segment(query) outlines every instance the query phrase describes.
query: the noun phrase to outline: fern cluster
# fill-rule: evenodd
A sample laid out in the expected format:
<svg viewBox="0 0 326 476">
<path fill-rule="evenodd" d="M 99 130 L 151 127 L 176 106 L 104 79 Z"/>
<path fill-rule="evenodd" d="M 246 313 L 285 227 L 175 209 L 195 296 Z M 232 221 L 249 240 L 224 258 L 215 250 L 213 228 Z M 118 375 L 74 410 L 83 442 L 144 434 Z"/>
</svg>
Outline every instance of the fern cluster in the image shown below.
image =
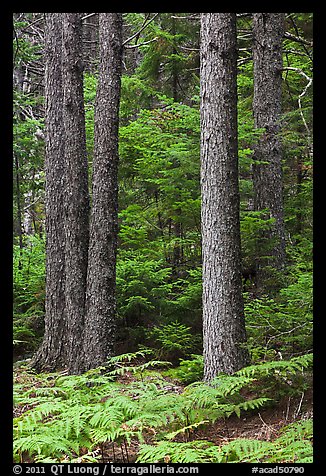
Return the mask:
<svg viewBox="0 0 326 476">
<path fill-rule="evenodd" d="M 246 368 L 231 376 L 221 375 L 210 384 L 195 382 L 182 389 L 173 385 L 156 372 L 143 377 L 146 370 L 167 364 L 159 361 L 142 361 L 149 351 L 144 350 L 133 354 L 125 354 L 111 359 L 106 367 L 93 370 L 79 376 L 66 376 L 61 374 L 37 375 L 26 371 L 24 381 L 15 385 L 14 402 L 17 416 L 14 420 L 14 457 L 16 461 L 23 461 L 27 458 L 37 462 L 62 461 L 94 462 L 103 456 L 101 452 L 107 444 L 127 447 L 134 441 L 141 445 L 138 461 L 159 461 L 170 458 L 171 462 L 238 461 L 273 461 L 292 460 L 296 458 L 308 458 L 310 449 L 308 422 L 300 430 L 290 427 L 274 443 L 246 440 L 236 440 L 223 447 L 217 447 L 207 442 L 191 441 L 197 428 L 212 424 L 219 419 L 224 419 L 233 414 L 240 416 L 242 412 L 253 411 L 271 403 L 270 398 L 260 396 L 249 399 L 243 396 L 242 390 L 254 385 L 257 377 L 268 374 L 285 376 L 309 366 L 310 356 L 300 357 L 288 362 L 269 362 Z M 127 387 L 120 377 L 127 372 L 134 374 Z M 152 447 L 147 445 L 149 437 L 155 443 Z M 176 438 L 182 442 L 175 442 Z"/>
<path fill-rule="evenodd" d="M 307 463 L 312 462 L 312 420 L 303 420 L 289 425 L 284 428 L 280 437 L 273 442 L 254 439 L 237 439 L 223 446 L 216 446 L 212 443 L 207 441 L 199 440 L 183 443 L 173 443 L 165 441 L 161 442 L 154 446 L 148 445 L 142 445 L 138 454 L 137 462 L 142 463 L 146 462 L 197 463 L 235 463 L 239 462 L 254 463 L 260 462 L 267 463 L 273 463 L 277 462 L 288 463 Z"/>
</svg>

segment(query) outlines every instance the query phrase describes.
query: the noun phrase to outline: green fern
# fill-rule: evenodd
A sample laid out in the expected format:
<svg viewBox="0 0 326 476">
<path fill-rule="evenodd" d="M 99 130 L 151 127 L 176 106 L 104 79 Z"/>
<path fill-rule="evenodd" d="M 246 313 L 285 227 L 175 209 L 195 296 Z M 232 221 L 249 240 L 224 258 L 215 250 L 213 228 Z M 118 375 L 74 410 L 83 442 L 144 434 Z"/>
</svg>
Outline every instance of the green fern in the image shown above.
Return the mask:
<svg viewBox="0 0 326 476">
<path fill-rule="evenodd" d="M 313 354 L 306 354 L 302 356 L 295 357 L 290 360 L 270 361 L 258 364 L 245 367 L 234 374 L 235 376 L 239 376 L 256 377 L 263 376 L 269 374 L 283 374 L 281 375 L 293 374 L 302 371 L 311 367 L 313 362 Z"/>
<path fill-rule="evenodd" d="M 138 457 L 150 458 L 161 460 L 158 452 L 173 462 L 200 461 L 206 462 L 245 461 L 309 461 L 311 457 L 311 445 L 310 440 L 311 428 L 306 421 L 299 426 L 289 426 L 271 446 L 270 443 L 239 440 L 223 447 L 217 447 L 211 444 L 194 442 L 177 443 L 172 440 L 179 437 L 190 440 L 197 428 L 214 423 L 218 419 L 224 419 L 234 414 L 240 416 L 242 412 L 255 411 L 270 403 L 270 399 L 263 397 L 247 399 L 241 394 L 242 389 L 253 388 L 259 376 L 269 374 L 271 379 L 278 377 L 280 371 L 284 376 L 288 372 L 300 371 L 310 365 L 310 357 L 303 356 L 288 362 L 270 362 L 256 365 L 242 370 L 231 376 L 221 374 L 209 385 L 202 382 L 193 383 L 180 392 L 174 392 L 164 379 L 153 376 L 140 380 L 135 377 L 127 387 L 99 368 L 78 376 L 48 375 L 35 375 L 31 372 L 26 372 L 26 381 L 15 386 L 15 407 L 22 410 L 14 420 L 14 461 L 22 460 L 24 453 L 35 461 L 60 461 L 64 455 L 66 461 L 77 461 L 87 451 L 91 460 L 92 454 L 99 444 L 109 442 L 117 444 L 129 444 L 136 439 L 143 445 L 147 434 L 155 435 L 156 445 L 152 447 L 144 446 Z M 113 358 L 115 365 L 119 362 L 125 368 L 137 359 L 143 359 L 146 352 L 127 354 Z M 139 369 L 148 369 L 150 362 L 134 364 Z"/>
<path fill-rule="evenodd" d="M 136 462 L 139 463 L 154 463 L 158 462 L 181 463 L 202 463 L 211 462 L 206 449 L 213 445 L 211 442 L 197 440 L 192 442 L 183 443 L 161 442 L 155 446 L 147 445 L 141 445 Z"/>
<path fill-rule="evenodd" d="M 142 445 L 139 451 L 137 461 L 139 463 L 163 462 L 180 463 L 205 463 L 209 462 L 216 463 L 236 462 L 257 463 L 262 462 L 267 463 L 276 462 L 283 463 L 294 462 L 299 463 L 312 462 L 312 447 L 310 439 L 312 438 L 312 424 L 311 420 L 307 420 L 294 423 L 284 428 L 280 437 L 273 442 L 250 439 L 237 439 L 223 446 L 216 446 L 211 442 L 199 440 L 185 443 L 161 442 L 154 446 L 148 445 Z"/>
</svg>

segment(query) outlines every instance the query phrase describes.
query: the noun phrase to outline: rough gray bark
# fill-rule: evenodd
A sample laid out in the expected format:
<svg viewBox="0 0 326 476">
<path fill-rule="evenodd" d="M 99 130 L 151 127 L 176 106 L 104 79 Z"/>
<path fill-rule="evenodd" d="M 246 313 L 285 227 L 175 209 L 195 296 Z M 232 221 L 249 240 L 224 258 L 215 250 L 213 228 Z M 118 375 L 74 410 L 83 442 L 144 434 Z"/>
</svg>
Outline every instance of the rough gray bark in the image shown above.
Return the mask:
<svg viewBox="0 0 326 476">
<path fill-rule="evenodd" d="M 15 155 L 14 153 L 15 174 L 16 184 L 16 195 L 17 217 L 17 226 L 16 224 L 19 241 L 20 252 L 19 265 L 19 269 L 21 269 L 21 260 L 20 260 L 23 247 L 23 238 L 22 215 L 21 192 L 21 187 L 20 166 L 19 159 L 16 153 Z"/>
<path fill-rule="evenodd" d="M 232 13 L 202 13 L 201 18 L 201 180 L 202 208 L 201 214 L 202 228 L 203 284 L 203 329 L 204 351 L 204 379 L 209 382 L 220 372 L 231 374 L 248 364 L 248 354 L 244 345 L 246 341 L 242 292 L 240 254 L 239 196 L 238 183 L 237 130 L 236 37 L 236 16 Z"/>
<path fill-rule="evenodd" d="M 66 182 L 65 195 L 66 208 L 64 218 L 66 271 L 65 280 L 66 313 L 68 317 L 67 322 L 67 362 L 70 373 L 77 373 L 81 371 L 80 364 L 82 356 L 82 334 L 84 325 L 87 263 L 89 231 L 89 202 L 87 156 L 86 149 L 85 122 L 83 91 L 83 73 L 81 31 L 81 13 L 63 13 L 63 75 L 64 104 L 63 113 L 63 119 L 65 131 L 65 178 Z"/>
<path fill-rule="evenodd" d="M 267 218 L 273 217 L 275 221 L 266 237 L 273 239 L 273 244 L 270 252 L 271 258 L 266 260 L 258 256 L 257 283 L 260 288 L 267 276 L 263 268 L 267 265 L 279 270 L 283 269 L 285 265 L 285 237 L 283 211 L 282 156 L 282 146 L 280 136 L 280 125 L 282 90 L 282 40 L 284 33 L 284 13 L 253 13 L 253 50 L 254 72 L 254 90 L 253 111 L 256 128 L 264 128 L 265 130 L 254 151 L 253 174 L 254 196 L 254 206 L 256 210 L 268 209 Z"/>
<path fill-rule="evenodd" d="M 46 290 L 45 313 L 45 330 L 43 342 L 39 350 L 35 355 L 32 361 L 32 366 L 38 370 L 53 371 L 65 365 L 65 342 L 66 330 L 65 307 L 65 284 L 64 280 L 65 260 L 65 237 L 62 222 L 64 211 L 64 146 L 63 109 L 62 68 L 61 62 L 62 44 L 62 21 L 60 13 L 47 13 L 45 27 L 45 129 L 46 133 L 45 148 L 45 163 L 46 185 L 45 203 L 46 211 Z"/>
<path fill-rule="evenodd" d="M 118 129 L 122 56 L 122 13 L 99 13 L 99 20 L 100 53 L 99 76 L 95 108 L 94 147 L 92 186 L 92 204 L 87 282 L 86 315 L 84 334 L 84 366 L 85 370 L 101 365 L 112 355 L 115 335 L 116 301 L 115 293 L 116 281 L 116 256 L 118 225 Z"/>
</svg>

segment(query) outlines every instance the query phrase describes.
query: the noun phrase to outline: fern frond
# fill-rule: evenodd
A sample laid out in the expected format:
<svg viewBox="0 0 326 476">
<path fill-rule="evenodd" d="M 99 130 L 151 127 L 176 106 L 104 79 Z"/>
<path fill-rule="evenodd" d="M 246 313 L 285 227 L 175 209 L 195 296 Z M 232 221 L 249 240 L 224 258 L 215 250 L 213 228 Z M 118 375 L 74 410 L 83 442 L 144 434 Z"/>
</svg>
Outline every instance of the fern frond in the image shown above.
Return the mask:
<svg viewBox="0 0 326 476">
<path fill-rule="evenodd" d="M 177 435 L 186 433 L 195 429 L 210 422 L 209 420 L 203 420 L 181 428 L 173 432 L 167 433 L 165 436 L 166 439 L 170 440 L 174 439 Z"/>
<path fill-rule="evenodd" d="M 151 349 L 143 349 L 133 353 L 129 353 L 121 354 L 112 357 L 108 360 L 108 364 L 114 364 L 128 361 L 129 362 L 130 362 L 137 359 L 141 357 L 143 358 L 147 355 L 153 354 L 154 351 Z"/>
<path fill-rule="evenodd" d="M 158 462 L 181 463 L 190 463 L 195 462 L 200 463 L 211 462 L 206 449 L 213 444 L 206 441 L 197 440 L 190 443 L 182 443 L 160 442 L 156 446 L 146 445 L 141 445 L 136 462 L 139 463 L 154 463 Z"/>
<path fill-rule="evenodd" d="M 273 448 L 273 444 L 269 442 L 253 439 L 236 439 L 221 448 L 220 456 L 223 462 L 260 462 L 262 458 L 266 457 L 266 454 Z"/>
<path fill-rule="evenodd" d="M 122 411 L 118 408 L 105 406 L 101 406 L 99 410 L 93 414 L 89 422 L 92 427 L 100 427 L 105 429 L 110 428 L 117 428 L 124 420 L 124 416 Z"/>
<path fill-rule="evenodd" d="M 75 443 L 68 440 L 62 436 L 57 435 L 53 432 L 49 433 L 40 433 L 27 436 L 19 439 L 14 442 L 13 448 L 15 453 L 21 453 L 26 452 L 31 455 L 48 455 L 55 456 L 63 453 L 64 454 L 72 455 L 72 452 L 78 451 L 78 447 Z"/>
<path fill-rule="evenodd" d="M 257 376 L 255 377 L 266 375 L 270 373 L 281 372 L 292 374 L 307 368 L 311 367 L 313 360 L 313 354 L 306 354 L 302 356 L 295 357 L 288 361 L 284 360 L 278 361 L 270 361 L 245 367 L 234 374 L 236 376 L 245 376 L 250 377 Z"/>
</svg>

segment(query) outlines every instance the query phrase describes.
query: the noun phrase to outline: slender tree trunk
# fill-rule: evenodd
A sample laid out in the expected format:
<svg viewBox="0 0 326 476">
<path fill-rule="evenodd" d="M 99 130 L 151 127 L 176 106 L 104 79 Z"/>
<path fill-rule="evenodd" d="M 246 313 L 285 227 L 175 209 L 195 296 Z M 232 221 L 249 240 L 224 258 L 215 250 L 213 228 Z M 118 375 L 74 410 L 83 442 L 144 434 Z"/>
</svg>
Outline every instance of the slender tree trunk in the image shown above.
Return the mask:
<svg viewBox="0 0 326 476">
<path fill-rule="evenodd" d="M 22 265 L 21 261 L 22 251 L 24 246 L 23 241 L 24 228 L 23 227 L 23 215 L 22 211 L 23 205 L 23 198 L 21 190 L 21 178 L 20 161 L 18 155 L 14 154 L 15 173 L 16 185 L 16 195 L 17 217 L 17 229 L 19 240 L 19 244 L 20 250 L 18 268 L 21 269 Z M 23 92 L 24 76 L 23 68 L 21 64 L 15 64 L 13 70 L 13 86 L 21 93 Z M 19 21 L 19 14 L 15 13 L 14 12 L 13 17 L 14 21 Z M 21 120 L 24 120 L 23 116 Z M 21 112 L 19 115 L 22 116 Z"/>
<path fill-rule="evenodd" d="M 173 57 L 172 64 L 172 93 L 174 101 L 176 102 L 179 100 L 178 95 L 178 66 L 176 61 Z M 172 35 L 175 36 L 176 34 L 176 22 L 175 18 L 171 18 L 172 27 L 171 30 Z M 172 50 L 173 55 L 177 55 L 177 50 L 174 44 Z"/>
<path fill-rule="evenodd" d="M 179 275 L 181 260 L 182 262 L 182 246 L 178 240 L 174 245 L 173 251 L 172 264 L 172 273 L 175 277 Z M 175 102 L 179 101 L 178 86 L 179 82 L 178 77 L 178 67 L 177 62 L 174 58 L 172 61 L 172 95 Z M 180 220 L 174 220 L 173 228 L 176 239 L 182 239 L 182 224 Z M 172 25 L 171 32 L 174 37 L 176 34 L 176 22 L 175 18 L 171 18 Z M 177 216 L 181 216 L 181 210 L 182 209 L 178 208 L 174 211 Z M 173 55 L 177 55 L 177 50 L 174 44 L 172 51 Z"/>
<path fill-rule="evenodd" d="M 201 177 L 202 211 L 203 299 L 204 379 L 209 382 L 220 372 L 231 374 L 248 364 L 248 353 L 245 347 L 246 339 L 242 290 L 240 254 L 239 196 L 238 181 L 237 133 L 236 32 L 236 15 L 232 13 L 204 13 L 201 17 Z"/>
<path fill-rule="evenodd" d="M 65 345 L 66 329 L 65 298 L 65 237 L 63 225 L 64 205 L 64 151 L 63 104 L 62 73 L 61 55 L 62 51 L 62 21 L 60 13 L 47 13 L 45 25 L 45 127 L 46 132 L 45 151 L 45 163 L 46 185 L 45 203 L 46 211 L 46 291 L 45 314 L 45 328 L 44 339 L 40 349 L 35 355 L 31 365 L 38 370 L 53 371 L 65 365 L 66 359 Z"/>
<path fill-rule="evenodd" d="M 122 53 L 122 13 L 99 13 L 100 54 L 99 77 L 95 109 L 94 152 L 92 186 L 92 206 L 87 281 L 86 316 L 84 338 L 84 366 L 86 370 L 103 364 L 113 352 L 116 321 L 116 298 L 115 294 L 116 282 L 116 256 L 118 225 L 118 131 Z"/>
<path fill-rule="evenodd" d="M 85 314 L 86 279 L 89 230 L 89 206 L 88 173 L 86 146 L 84 105 L 83 90 L 83 73 L 81 31 L 81 13 L 63 13 L 63 79 L 64 101 L 63 119 L 65 131 L 65 176 L 66 182 L 65 195 L 66 207 L 64 219 L 66 272 L 65 278 L 67 325 L 67 362 L 70 373 L 79 373 L 82 356 L 82 336 Z"/>
<path fill-rule="evenodd" d="M 304 174 L 302 158 L 301 156 L 298 156 L 296 162 L 296 226 L 295 228 L 296 234 L 300 236 L 302 234 L 303 226 L 303 212 L 304 206 L 301 195 L 303 187 L 302 187 L 304 179 Z"/>
<path fill-rule="evenodd" d="M 284 13 L 254 13 L 253 18 L 253 49 L 254 71 L 254 94 L 253 107 L 255 127 L 265 129 L 254 151 L 253 176 L 254 194 L 254 205 L 256 210 L 268 209 L 267 218 L 274 218 L 275 221 L 268 234 L 262 237 L 272 240 L 272 248 L 268 253 L 271 257 L 267 259 L 259 255 L 266 255 L 266 250 L 258 250 L 257 284 L 260 289 L 263 285 L 269 273 L 264 267 L 270 266 L 277 270 L 282 270 L 285 265 L 285 236 L 283 212 L 282 154 L 282 146 L 280 136 L 280 125 L 282 90 L 282 40 L 284 33 Z"/>
<path fill-rule="evenodd" d="M 22 219 L 21 200 L 20 171 L 20 167 L 19 160 L 16 154 L 14 156 L 15 168 L 16 188 L 17 188 L 16 192 L 17 212 L 17 228 L 19 240 L 19 249 L 20 247 L 19 261 L 18 268 L 21 269 L 21 257 L 23 246 L 23 234 Z"/>
</svg>

